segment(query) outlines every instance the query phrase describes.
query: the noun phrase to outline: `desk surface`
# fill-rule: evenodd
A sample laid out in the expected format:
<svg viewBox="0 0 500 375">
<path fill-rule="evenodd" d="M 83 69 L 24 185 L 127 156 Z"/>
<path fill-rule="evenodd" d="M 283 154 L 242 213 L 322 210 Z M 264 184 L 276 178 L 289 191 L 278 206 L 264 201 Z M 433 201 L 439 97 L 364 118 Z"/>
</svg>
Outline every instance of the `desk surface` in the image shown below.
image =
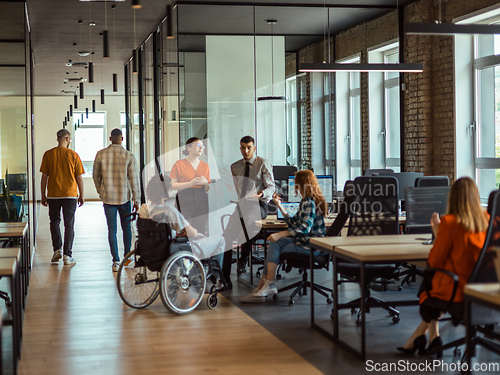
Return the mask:
<svg viewBox="0 0 500 375">
<path fill-rule="evenodd" d="M 424 245 L 419 242 L 417 243 L 387 244 L 371 245 L 361 245 L 339 246 L 335 246 L 335 252 L 363 262 L 368 262 L 389 261 L 393 262 L 398 261 L 423 260 L 427 260 L 432 245 Z"/>
<path fill-rule="evenodd" d="M 16 225 L 18 226 L 0 226 L 0 237 L 23 237 L 26 231 L 27 231 L 28 226 L 25 222 L 25 226 Z"/>
<path fill-rule="evenodd" d="M 287 226 L 284 221 L 278 221 L 277 215 L 268 215 L 267 219 L 256 221 L 257 225 L 261 225 L 260 226 L 265 229 L 280 228 L 286 228 Z M 328 228 L 334 221 L 337 215 L 336 213 L 325 218 L 325 226 Z M 399 216 L 399 224 L 406 224 L 406 216 Z M 349 223 L 349 218 L 346 223 L 347 227 Z"/>
<path fill-rule="evenodd" d="M 417 235 L 413 234 L 409 234 L 405 235 L 389 235 L 367 236 L 334 237 L 330 237 L 310 238 L 310 244 L 317 248 L 328 251 L 334 251 L 337 246 L 373 245 L 392 244 L 421 244 L 425 239 L 430 238 L 430 235 L 422 234 Z"/>
<path fill-rule="evenodd" d="M 18 227 L 23 227 L 23 228 L 27 226 L 29 224 L 26 222 L 0 222 L 0 228 Z"/>
<path fill-rule="evenodd" d="M 485 284 L 466 284 L 464 289 L 465 295 L 477 298 L 495 304 L 500 307 L 500 283 L 489 283 Z"/>
</svg>

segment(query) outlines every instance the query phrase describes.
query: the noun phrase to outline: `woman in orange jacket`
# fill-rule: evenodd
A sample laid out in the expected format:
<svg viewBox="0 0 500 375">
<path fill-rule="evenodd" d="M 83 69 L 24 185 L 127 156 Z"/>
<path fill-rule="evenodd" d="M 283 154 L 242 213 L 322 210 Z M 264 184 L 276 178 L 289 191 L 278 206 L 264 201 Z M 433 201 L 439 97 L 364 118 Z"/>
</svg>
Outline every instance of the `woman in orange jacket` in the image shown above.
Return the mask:
<svg viewBox="0 0 500 375">
<path fill-rule="evenodd" d="M 429 254 L 428 262 L 430 267 L 451 271 L 459 277 L 458 288 L 453 302 L 464 302 L 464 288 L 473 270 L 485 240 L 488 223 L 488 214 L 482 209 L 478 190 L 474 181 L 468 177 L 464 177 L 457 180 L 451 187 L 448 200 L 447 214 L 440 219 L 438 214 L 434 213 L 431 219 L 432 230 L 435 236 L 435 242 Z M 396 348 L 400 351 L 409 354 L 414 354 L 418 349 L 418 354 L 424 355 L 427 341 L 425 334 L 429 333 L 429 349 L 441 346 L 442 341 L 439 335 L 439 320 L 443 312 L 432 305 L 425 291 L 420 294 L 420 314 L 423 320 L 403 347 Z M 433 299 L 447 301 L 451 299 L 453 288 L 453 281 L 449 276 L 437 271 L 432 280 L 432 288 L 430 292 Z M 442 351 L 437 356 L 442 357 Z"/>
</svg>

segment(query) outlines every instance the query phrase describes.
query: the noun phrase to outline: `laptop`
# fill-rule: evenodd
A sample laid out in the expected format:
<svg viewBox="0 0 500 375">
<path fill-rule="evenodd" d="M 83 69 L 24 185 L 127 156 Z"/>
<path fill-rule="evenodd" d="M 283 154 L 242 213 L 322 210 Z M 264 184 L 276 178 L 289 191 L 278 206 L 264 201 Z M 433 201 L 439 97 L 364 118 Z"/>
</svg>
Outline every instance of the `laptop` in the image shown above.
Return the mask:
<svg viewBox="0 0 500 375">
<path fill-rule="evenodd" d="M 284 202 L 286 203 L 281 203 L 282 206 L 287 212 L 290 216 L 294 216 L 298 211 L 300 206 L 300 202 Z M 282 213 L 278 208 L 277 213 L 277 218 L 278 220 L 282 220 L 285 218 L 284 217 Z"/>
</svg>

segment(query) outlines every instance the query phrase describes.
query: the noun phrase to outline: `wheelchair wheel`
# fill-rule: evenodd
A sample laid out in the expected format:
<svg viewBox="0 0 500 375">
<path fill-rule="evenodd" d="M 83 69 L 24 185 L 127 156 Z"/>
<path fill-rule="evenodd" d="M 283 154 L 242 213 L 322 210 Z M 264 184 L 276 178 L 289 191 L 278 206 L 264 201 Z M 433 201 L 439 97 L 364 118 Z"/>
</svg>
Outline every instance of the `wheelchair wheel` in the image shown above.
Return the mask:
<svg viewBox="0 0 500 375">
<path fill-rule="evenodd" d="M 159 293 L 159 273 L 150 271 L 147 267 L 135 267 L 135 250 L 131 250 L 123 259 L 119 267 L 117 278 L 117 286 L 119 294 L 124 303 L 130 307 L 138 309 L 145 308 L 155 301 Z M 130 260 L 129 266 L 125 266 L 126 262 Z"/>
<path fill-rule="evenodd" d="M 182 251 L 170 256 L 164 264 L 161 271 L 160 295 L 163 303 L 168 310 L 175 314 L 180 315 L 187 314 L 196 308 L 203 298 L 206 286 L 205 275 L 202 263 L 190 252 Z"/>
</svg>

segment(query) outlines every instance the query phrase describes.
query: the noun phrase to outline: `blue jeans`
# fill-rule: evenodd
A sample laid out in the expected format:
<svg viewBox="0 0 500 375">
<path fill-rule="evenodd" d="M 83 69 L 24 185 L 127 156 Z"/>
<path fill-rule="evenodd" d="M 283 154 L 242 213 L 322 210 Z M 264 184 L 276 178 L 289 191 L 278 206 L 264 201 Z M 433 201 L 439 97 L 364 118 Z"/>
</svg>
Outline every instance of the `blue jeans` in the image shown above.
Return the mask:
<svg viewBox="0 0 500 375">
<path fill-rule="evenodd" d="M 265 266 L 263 271 L 263 275 L 267 276 L 268 263 L 280 264 L 280 254 L 287 253 L 295 253 L 303 255 L 310 255 L 310 249 L 301 244 L 296 244 L 295 241 L 296 239 L 292 237 L 283 237 L 277 241 L 269 243 Z M 315 250 L 314 254 L 316 257 L 320 252 Z"/>
<path fill-rule="evenodd" d="M 130 217 L 125 217 L 125 215 L 130 214 L 132 206 L 130 201 L 129 201 L 121 205 L 117 205 L 103 204 L 108 227 L 108 240 L 112 257 L 114 262 L 119 262 L 120 258 L 118 254 L 117 233 L 117 213 L 119 213 L 122 231 L 123 231 L 124 255 L 126 255 L 131 249 L 132 235 L 130 221 Z"/>
<path fill-rule="evenodd" d="M 53 249 L 55 251 L 63 248 L 63 254 L 72 257 L 72 247 L 74 239 L 74 229 L 75 213 L 77 206 L 77 199 L 67 199 L 48 199 L 50 227 Z M 61 216 L 61 209 L 62 209 L 64 220 L 64 247 L 63 244 L 60 228 Z"/>
</svg>

